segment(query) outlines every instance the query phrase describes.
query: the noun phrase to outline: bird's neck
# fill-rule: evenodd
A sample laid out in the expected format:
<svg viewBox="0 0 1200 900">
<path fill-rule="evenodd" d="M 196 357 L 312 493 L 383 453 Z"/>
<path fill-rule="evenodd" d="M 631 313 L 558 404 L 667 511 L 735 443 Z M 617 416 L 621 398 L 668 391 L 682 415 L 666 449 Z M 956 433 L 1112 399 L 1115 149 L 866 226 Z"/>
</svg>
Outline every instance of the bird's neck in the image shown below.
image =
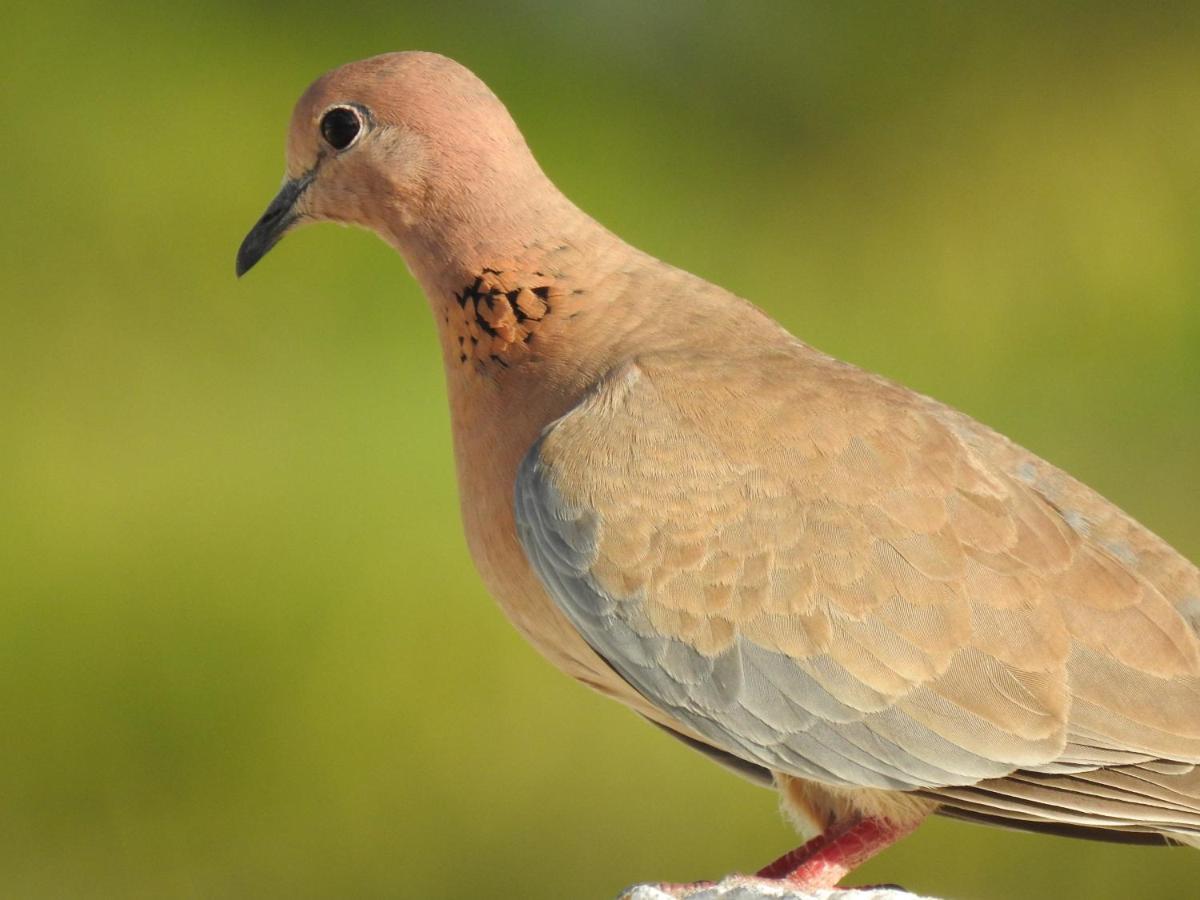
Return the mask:
<svg viewBox="0 0 1200 900">
<path fill-rule="evenodd" d="M 508 581 L 514 572 L 525 572 L 516 543 L 496 538 L 494 524 L 512 516 L 513 485 L 519 461 L 544 428 L 572 408 L 620 354 L 621 336 L 643 313 L 627 300 L 640 255 L 556 193 L 538 209 L 518 201 L 472 221 L 473 211 L 457 210 L 455 218 L 403 232 L 394 241 L 426 294 L 442 347 L 464 519 L 473 555 L 498 597 L 521 592 Z"/>
<path fill-rule="evenodd" d="M 416 224 L 397 223 L 390 236 L 424 290 L 439 331 L 452 393 L 519 383 L 527 379 L 547 380 L 558 390 L 585 377 L 596 377 L 607 346 L 641 313 L 623 305 L 621 283 L 631 261 L 643 258 L 564 197 L 539 171 L 528 184 L 500 195 L 490 190 L 443 205 L 444 212 L 425 216 Z"/>
<path fill-rule="evenodd" d="M 431 198 L 411 221 L 389 222 L 390 238 L 431 300 L 457 291 L 488 269 L 498 270 L 519 263 L 548 263 L 556 248 L 565 244 L 573 246 L 596 242 L 602 235 L 617 240 L 562 195 L 539 169 L 532 168 L 519 178 L 508 179 L 501 188 L 486 182 L 469 186 L 465 180 L 457 191 L 441 190 L 449 195 Z"/>
</svg>

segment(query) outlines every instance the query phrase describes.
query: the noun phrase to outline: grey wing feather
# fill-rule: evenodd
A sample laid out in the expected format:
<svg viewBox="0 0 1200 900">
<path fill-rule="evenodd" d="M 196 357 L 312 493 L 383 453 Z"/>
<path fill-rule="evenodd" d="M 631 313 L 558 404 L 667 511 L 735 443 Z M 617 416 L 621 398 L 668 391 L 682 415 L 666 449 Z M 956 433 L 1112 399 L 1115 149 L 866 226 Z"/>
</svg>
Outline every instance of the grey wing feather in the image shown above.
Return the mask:
<svg viewBox="0 0 1200 900">
<path fill-rule="evenodd" d="M 1013 772 L 1013 764 L 986 758 L 954 744 L 892 707 L 865 713 L 845 703 L 785 654 L 763 648 L 740 636 L 728 650 L 709 658 L 680 640 L 655 633 L 636 598 L 614 597 L 599 586 L 591 571 L 598 548 L 599 519 L 593 511 L 568 507 L 555 489 L 542 462 L 540 439 L 523 459 L 515 484 L 515 511 L 519 537 L 531 563 L 552 598 L 588 643 L 639 693 L 721 749 L 757 766 L 837 785 L 905 790 L 975 782 Z M 837 681 L 835 671 L 826 683 Z"/>
</svg>

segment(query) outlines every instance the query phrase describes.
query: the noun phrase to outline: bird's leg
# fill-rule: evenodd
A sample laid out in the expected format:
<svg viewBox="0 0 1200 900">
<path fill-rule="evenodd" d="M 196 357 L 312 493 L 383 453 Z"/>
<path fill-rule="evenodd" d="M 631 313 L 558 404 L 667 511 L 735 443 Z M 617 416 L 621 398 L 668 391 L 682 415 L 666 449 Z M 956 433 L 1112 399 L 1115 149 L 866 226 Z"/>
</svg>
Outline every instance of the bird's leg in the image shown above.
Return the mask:
<svg viewBox="0 0 1200 900">
<path fill-rule="evenodd" d="M 756 876 L 732 875 L 720 882 L 720 886 L 729 887 L 771 884 L 806 890 L 835 887 L 846 874 L 891 844 L 915 830 L 919 822 L 899 823 L 880 818 L 867 817 L 836 824 L 802 846 L 784 855 L 758 872 Z M 670 897 L 683 899 L 699 894 L 714 886 L 714 882 L 698 882 L 690 884 L 660 884 L 655 886 Z"/>
<path fill-rule="evenodd" d="M 784 855 L 758 872 L 756 877 L 781 881 L 793 886 L 805 888 L 832 888 L 848 873 L 891 844 L 912 832 L 919 823 L 899 824 L 884 819 L 868 817 L 833 827 L 800 847 Z"/>
</svg>

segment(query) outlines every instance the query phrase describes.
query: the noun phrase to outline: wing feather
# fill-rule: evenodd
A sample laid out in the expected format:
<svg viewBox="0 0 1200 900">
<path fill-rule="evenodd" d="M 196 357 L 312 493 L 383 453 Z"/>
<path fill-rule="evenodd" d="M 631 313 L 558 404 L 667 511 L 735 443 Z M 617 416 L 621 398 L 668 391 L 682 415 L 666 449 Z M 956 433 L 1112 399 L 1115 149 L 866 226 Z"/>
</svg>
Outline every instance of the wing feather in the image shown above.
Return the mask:
<svg viewBox="0 0 1200 900">
<path fill-rule="evenodd" d="M 515 492 L 517 527 L 528 557 L 553 599 L 592 647 L 643 696 L 724 753 L 757 767 L 840 786 L 923 790 L 968 814 L 1091 828 L 1193 830 L 1200 822 L 1193 764 L 1200 763 L 1200 572 L 1166 545 L 1086 488 L 970 419 L 885 381 L 799 346 L 738 359 L 663 354 L 628 363 L 607 375 L 577 407 L 545 431 L 520 466 Z"/>
</svg>

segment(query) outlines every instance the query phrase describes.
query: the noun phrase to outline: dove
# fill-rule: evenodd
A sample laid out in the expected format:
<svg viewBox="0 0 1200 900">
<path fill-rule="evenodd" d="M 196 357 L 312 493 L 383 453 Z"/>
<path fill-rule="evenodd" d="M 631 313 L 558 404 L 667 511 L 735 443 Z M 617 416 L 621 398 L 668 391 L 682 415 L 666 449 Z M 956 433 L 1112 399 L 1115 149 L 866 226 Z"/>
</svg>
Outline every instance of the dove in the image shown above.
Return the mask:
<svg viewBox="0 0 1200 900">
<path fill-rule="evenodd" d="M 1064 472 L 959 411 L 807 346 L 746 300 L 630 246 L 575 206 L 545 176 L 502 102 L 468 69 L 438 54 L 405 51 L 350 63 L 320 77 L 303 94 L 290 117 L 285 184 L 237 251 L 237 274 L 245 274 L 287 233 L 308 222 L 331 221 L 370 228 L 398 251 L 427 298 L 441 340 L 465 533 L 477 571 L 514 626 L 555 666 L 742 776 L 777 790 L 787 813 L 811 841 L 743 880 L 825 888 L 935 814 L 1008 828 L 1131 843 L 1200 845 L 1200 570 L 1154 534 Z"/>
</svg>

